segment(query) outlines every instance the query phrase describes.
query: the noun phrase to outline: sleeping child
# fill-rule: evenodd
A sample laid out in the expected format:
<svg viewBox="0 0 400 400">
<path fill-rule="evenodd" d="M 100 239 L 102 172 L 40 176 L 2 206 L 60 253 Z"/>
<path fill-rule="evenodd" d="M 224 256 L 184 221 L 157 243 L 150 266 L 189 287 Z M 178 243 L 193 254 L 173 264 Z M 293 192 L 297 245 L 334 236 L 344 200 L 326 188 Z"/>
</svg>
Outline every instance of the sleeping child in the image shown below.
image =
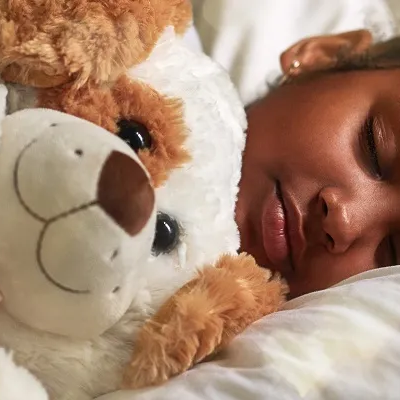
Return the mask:
<svg viewBox="0 0 400 400">
<path fill-rule="evenodd" d="M 247 101 L 248 133 L 236 212 L 236 217 L 241 235 L 241 250 L 252 254 L 260 264 L 282 274 L 289 284 L 292 297 L 329 287 L 349 277 L 369 269 L 398 264 L 400 256 L 400 96 L 400 38 L 375 44 L 369 30 L 359 30 L 351 32 L 327 36 L 315 36 L 298 42 L 281 55 L 280 63 L 284 76 L 273 90 L 251 102 L 250 92 L 243 89 L 241 94 Z M 219 41 L 214 41 L 214 47 L 208 46 L 211 55 Z M 382 2 L 371 2 L 379 8 Z M 203 16 L 211 11 L 203 8 Z"/>
</svg>

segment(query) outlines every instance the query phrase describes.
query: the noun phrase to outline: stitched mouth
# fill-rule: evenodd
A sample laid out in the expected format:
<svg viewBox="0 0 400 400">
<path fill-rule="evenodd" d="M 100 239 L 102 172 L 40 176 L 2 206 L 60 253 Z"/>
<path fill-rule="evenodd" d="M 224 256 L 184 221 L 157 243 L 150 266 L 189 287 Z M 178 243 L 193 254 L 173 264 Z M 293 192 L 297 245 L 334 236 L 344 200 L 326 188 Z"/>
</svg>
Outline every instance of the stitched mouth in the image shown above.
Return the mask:
<svg viewBox="0 0 400 400">
<path fill-rule="evenodd" d="M 89 208 L 98 204 L 97 201 L 93 201 L 78 207 L 76 207 L 55 217 L 53 217 L 47 220 L 36 213 L 30 208 L 24 200 L 19 187 L 18 173 L 20 164 L 24 154 L 37 140 L 35 138 L 23 148 L 16 161 L 13 173 L 13 177 L 14 189 L 18 200 L 27 213 L 40 222 L 44 224 L 39 236 L 36 248 L 36 259 L 39 269 L 48 282 L 49 282 L 61 290 L 74 294 L 89 294 L 91 290 L 85 289 L 76 289 L 63 284 L 59 282 L 50 275 L 43 262 L 42 255 L 43 241 L 47 230 L 51 224 L 78 212 Z"/>
<path fill-rule="evenodd" d="M 51 276 L 45 267 L 43 262 L 42 255 L 43 241 L 47 230 L 52 223 L 59 219 L 60 218 L 53 219 L 45 224 L 41 230 L 36 248 L 36 260 L 38 264 L 40 270 L 46 279 L 48 281 L 55 286 L 63 291 L 75 294 L 89 294 L 91 290 L 85 289 L 83 290 L 79 289 L 75 289 L 71 287 L 65 285 L 61 283 Z"/>
</svg>

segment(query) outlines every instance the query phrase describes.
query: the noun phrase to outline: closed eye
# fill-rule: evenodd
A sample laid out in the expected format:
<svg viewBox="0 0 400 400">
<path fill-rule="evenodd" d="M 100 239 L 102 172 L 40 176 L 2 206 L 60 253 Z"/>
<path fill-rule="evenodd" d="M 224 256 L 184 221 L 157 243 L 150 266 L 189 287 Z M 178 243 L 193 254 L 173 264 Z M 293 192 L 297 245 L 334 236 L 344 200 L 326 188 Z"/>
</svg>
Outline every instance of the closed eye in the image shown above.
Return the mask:
<svg viewBox="0 0 400 400">
<path fill-rule="evenodd" d="M 375 119 L 373 117 L 369 117 L 366 121 L 364 125 L 362 134 L 363 138 L 364 148 L 366 152 L 369 159 L 370 169 L 372 174 L 375 178 L 380 180 L 383 176 L 381 167 L 379 162 L 379 158 L 378 151 L 376 145 L 375 135 L 376 135 Z"/>
</svg>

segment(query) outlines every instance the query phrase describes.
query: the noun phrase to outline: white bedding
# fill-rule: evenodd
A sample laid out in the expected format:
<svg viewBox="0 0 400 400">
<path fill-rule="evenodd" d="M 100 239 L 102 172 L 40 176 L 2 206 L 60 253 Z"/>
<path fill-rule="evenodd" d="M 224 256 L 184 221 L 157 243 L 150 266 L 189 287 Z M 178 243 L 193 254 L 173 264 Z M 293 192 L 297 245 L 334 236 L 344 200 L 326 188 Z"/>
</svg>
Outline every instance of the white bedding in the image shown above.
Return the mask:
<svg viewBox="0 0 400 400">
<path fill-rule="evenodd" d="M 205 0 L 192 0 L 195 5 L 195 20 L 205 51 L 228 70 L 243 100 L 247 104 L 266 93 L 269 82 L 273 81 L 280 74 L 279 55 L 289 46 L 298 40 L 307 36 L 332 33 L 363 28 L 367 28 L 373 31 L 374 36 L 377 40 L 391 36 L 396 31 L 393 14 L 388 6 L 393 7 L 396 15 L 400 18 L 400 0 Z"/>
<path fill-rule="evenodd" d="M 176 400 L 181 398 L 185 400 L 242 400 L 349 399 L 353 400 L 398 399 L 400 386 L 400 266 L 365 273 L 357 277 L 358 282 L 346 282 L 337 287 L 302 297 L 287 304 L 286 310 L 261 320 L 238 337 L 226 351 L 215 360 L 198 366 L 193 370 L 171 381 L 165 386 L 136 393 L 128 392 L 107 396 L 107 400 Z"/>
</svg>

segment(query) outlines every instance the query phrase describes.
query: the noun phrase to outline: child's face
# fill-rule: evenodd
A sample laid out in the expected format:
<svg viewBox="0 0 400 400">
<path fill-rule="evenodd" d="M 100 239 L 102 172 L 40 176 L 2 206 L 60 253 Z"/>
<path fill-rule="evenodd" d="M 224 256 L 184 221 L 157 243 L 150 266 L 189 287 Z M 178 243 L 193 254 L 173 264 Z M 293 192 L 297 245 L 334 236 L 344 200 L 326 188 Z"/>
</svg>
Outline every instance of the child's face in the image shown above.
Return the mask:
<svg viewBox="0 0 400 400">
<path fill-rule="evenodd" d="M 248 109 L 249 128 L 237 209 L 237 219 L 242 239 L 242 250 L 254 255 L 260 264 L 279 272 L 288 280 L 293 296 L 328 287 L 346 278 L 368 269 L 400 263 L 400 70 L 353 72 L 321 75 L 310 80 L 281 87 Z"/>
</svg>

